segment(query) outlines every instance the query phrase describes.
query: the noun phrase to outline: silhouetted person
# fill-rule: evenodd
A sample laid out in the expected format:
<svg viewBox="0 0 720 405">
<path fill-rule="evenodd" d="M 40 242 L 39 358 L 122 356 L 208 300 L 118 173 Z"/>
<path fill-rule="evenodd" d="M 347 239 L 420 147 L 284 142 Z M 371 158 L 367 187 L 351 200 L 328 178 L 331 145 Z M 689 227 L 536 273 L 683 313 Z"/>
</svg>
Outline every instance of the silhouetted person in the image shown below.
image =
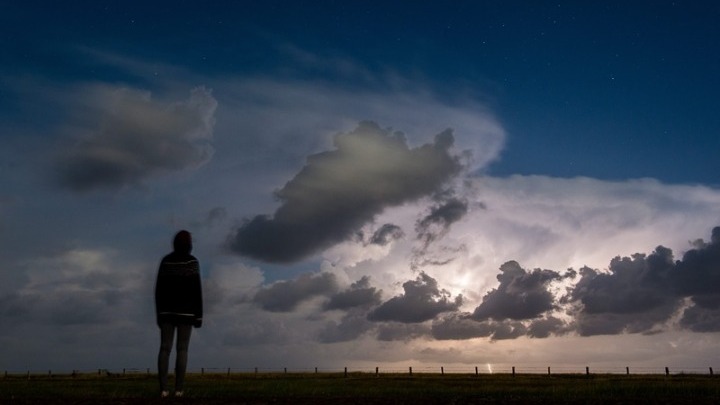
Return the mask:
<svg viewBox="0 0 720 405">
<path fill-rule="evenodd" d="M 175 371 L 175 396 L 183 396 L 184 379 L 187 365 L 188 350 L 192 327 L 200 328 L 202 324 L 203 308 L 201 281 L 198 260 L 190 254 L 192 247 L 192 238 L 188 231 L 182 230 L 176 234 L 173 243 L 174 251 L 163 258 L 159 267 L 155 289 L 156 318 L 161 334 L 161 342 L 158 360 L 158 371 L 161 394 L 164 398 L 169 395 L 167 384 L 169 360 L 175 334 L 177 330 L 176 360 Z"/>
</svg>

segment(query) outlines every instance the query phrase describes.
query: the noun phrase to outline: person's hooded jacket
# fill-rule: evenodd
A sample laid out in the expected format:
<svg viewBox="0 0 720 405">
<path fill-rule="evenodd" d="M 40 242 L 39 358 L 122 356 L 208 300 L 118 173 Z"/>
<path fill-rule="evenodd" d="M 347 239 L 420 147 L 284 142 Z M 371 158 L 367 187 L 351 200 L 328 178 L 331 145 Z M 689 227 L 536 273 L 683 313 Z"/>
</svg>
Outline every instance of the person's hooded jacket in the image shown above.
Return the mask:
<svg viewBox="0 0 720 405">
<path fill-rule="evenodd" d="M 198 260 L 190 254 L 192 247 L 192 241 L 189 231 L 180 231 L 175 237 L 173 244 L 175 250 L 163 258 L 159 267 L 155 288 L 156 321 L 158 325 L 163 323 L 182 324 L 189 324 L 199 328 L 202 324 L 203 308 L 201 280 Z"/>
</svg>

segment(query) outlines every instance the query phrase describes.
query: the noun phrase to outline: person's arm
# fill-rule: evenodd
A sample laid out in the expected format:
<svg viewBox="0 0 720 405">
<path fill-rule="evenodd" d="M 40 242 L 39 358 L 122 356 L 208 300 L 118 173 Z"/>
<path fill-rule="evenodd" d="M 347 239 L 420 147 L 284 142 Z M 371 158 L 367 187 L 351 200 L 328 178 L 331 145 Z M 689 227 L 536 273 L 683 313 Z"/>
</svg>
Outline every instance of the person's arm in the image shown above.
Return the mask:
<svg viewBox="0 0 720 405">
<path fill-rule="evenodd" d="M 200 276 L 199 263 L 198 266 L 198 271 L 196 277 L 196 292 L 195 296 L 197 300 L 195 304 L 195 318 L 194 327 L 199 328 L 202 326 L 203 316 L 203 306 L 202 287 L 201 274 Z"/>
<path fill-rule="evenodd" d="M 159 268 L 156 279 L 154 295 L 155 302 L 156 324 L 160 326 L 159 316 L 161 301 L 161 296 L 163 287 L 162 276 L 161 277 L 162 262 Z"/>
</svg>

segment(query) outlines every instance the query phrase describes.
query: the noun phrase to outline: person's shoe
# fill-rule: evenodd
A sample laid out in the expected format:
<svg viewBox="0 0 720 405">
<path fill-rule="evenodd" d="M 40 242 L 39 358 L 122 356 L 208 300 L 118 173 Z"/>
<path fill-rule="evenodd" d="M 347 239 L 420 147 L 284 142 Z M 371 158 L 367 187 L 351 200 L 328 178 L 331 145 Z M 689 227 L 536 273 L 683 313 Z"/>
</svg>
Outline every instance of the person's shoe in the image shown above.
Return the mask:
<svg viewBox="0 0 720 405">
<path fill-rule="evenodd" d="M 184 393 L 183 391 L 176 391 L 175 393 L 175 397 L 183 397 Z"/>
<path fill-rule="evenodd" d="M 161 398 L 165 398 L 169 397 L 169 391 L 165 390 L 161 392 Z"/>
</svg>

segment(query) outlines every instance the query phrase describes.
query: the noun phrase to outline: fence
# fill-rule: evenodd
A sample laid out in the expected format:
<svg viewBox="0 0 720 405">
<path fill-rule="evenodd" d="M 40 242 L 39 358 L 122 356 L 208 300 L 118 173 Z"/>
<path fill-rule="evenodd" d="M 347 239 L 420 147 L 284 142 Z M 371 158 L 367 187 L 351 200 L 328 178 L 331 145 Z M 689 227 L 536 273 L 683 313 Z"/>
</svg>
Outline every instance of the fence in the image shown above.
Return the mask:
<svg viewBox="0 0 720 405">
<path fill-rule="evenodd" d="M 238 376 L 290 374 L 331 374 L 346 377 L 350 374 L 357 375 L 374 375 L 378 377 L 383 374 L 392 375 L 439 375 L 443 376 L 447 374 L 476 376 L 494 374 L 514 376 L 518 374 L 546 375 L 573 375 L 584 374 L 588 376 L 593 375 L 611 374 L 640 375 L 663 374 L 667 376 L 689 374 L 715 376 L 713 367 L 702 368 L 698 367 L 610 367 L 600 367 L 592 368 L 588 365 L 583 368 L 565 366 L 551 367 L 539 367 L 535 366 L 519 367 L 514 366 L 500 367 L 493 367 L 487 364 L 486 367 L 476 366 L 461 367 L 427 366 L 400 368 L 395 367 L 353 368 L 298 368 L 290 369 L 286 367 L 278 368 L 271 367 L 267 368 L 254 367 L 248 368 L 226 367 L 205 367 L 188 370 L 188 374 Z M 109 377 L 134 377 L 142 375 L 154 375 L 156 370 L 149 368 L 121 368 L 123 369 L 47 370 L 5 370 L 3 378 L 7 378 L 72 377 L 88 376 Z"/>
</svg>

